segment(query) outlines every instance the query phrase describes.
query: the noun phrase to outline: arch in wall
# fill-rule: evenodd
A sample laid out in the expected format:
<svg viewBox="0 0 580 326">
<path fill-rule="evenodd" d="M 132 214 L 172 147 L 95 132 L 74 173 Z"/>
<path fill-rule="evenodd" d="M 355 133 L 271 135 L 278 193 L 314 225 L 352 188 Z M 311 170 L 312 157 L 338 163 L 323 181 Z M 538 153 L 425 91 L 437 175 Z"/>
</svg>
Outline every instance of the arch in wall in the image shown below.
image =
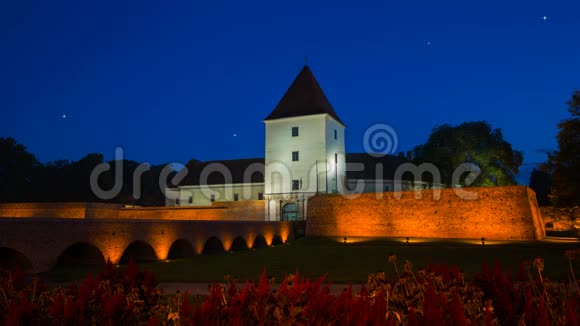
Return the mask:
<svg viewBox="0 0 580 326">
<path fill-rule="evenodd" d="M 260 234 L 258 234 L 255 239 L 253 243 L 253 249 L 256 249 L 268 247 L 267 241 L 266 240 L 264 236 Z"/>
<path fill-rule="evenodd" d="M 33 269 L 33 265 L 30 259 L 21 252 L 11 248 L 5 247 L 0 247 L 0 269 L 11 270 L 15 270 L 19 269 L 23 271 L 29 271 Z"/>
<path fill-rule="evenodd" d="M 171 246 L 168 253 L 167 259 L 175 259 L 188 258 L 194 256 L 195 252 L 192 245 L 188 240 L 182 239 L 176 239 Z"/>
<path fill-rule="evenodd" d="M 247 250 L 249 249 L 246 241 L 243 237 L 239 236 L 235 238 L 232 244 L 231 251 L 240 251 Z"/>
<path fill-rule="evenodd" d="M 298 220 L 298 205 L 295 203 L 286 203 L 286 204 L 282 206 L 282 210 L 281 219 L 283 221 L 294 221 Z"/>
<path fill-rule="evenodd" d="M 283 241 L 281 236 L 279 235 L 274 235 L 274 236 L 272 240 L 272 245 L 279 245 L 283 244 Z"/>
<path fill-rule="evenodd" d="M 152 246 L 146 242 L 142 241 L 134 241 L 125 249 L 121 257 L 120 262 L 121 264 L 125 264 L 129 262 L 131 256 L 137 262 L 148 262 L 157 260 L 157 256 Z"/>
<path fill-rule="evenodd" d="M 76 242 L 65 249 L 57 258 L 56 266 L 61 267 L 90 266 L 104 266 L 106 261 L 102 253 L 99 248 L 92 244 L 87 242 Z"/>
<path fill-rule="evenodd" d="M 214 236 L 209 238 L 208 238 L 205 243 L 204 248 L 202 253 L 205 254 L 218 254 L 225 253 L 225 250 L 222 241 L 218 238 Z"/>
</svg>

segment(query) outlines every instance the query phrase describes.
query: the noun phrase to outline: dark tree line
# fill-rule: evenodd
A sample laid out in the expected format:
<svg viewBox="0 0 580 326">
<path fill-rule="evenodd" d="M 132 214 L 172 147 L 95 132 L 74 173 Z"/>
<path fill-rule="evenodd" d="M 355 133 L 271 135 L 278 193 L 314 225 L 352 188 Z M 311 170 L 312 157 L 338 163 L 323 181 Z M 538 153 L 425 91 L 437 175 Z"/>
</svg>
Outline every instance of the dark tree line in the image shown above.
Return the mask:
<svg viewBox="0 0 580 326">
<path fill-rule="evenodd" d="M 558 148 L 559 149 L 549 154 L 547 162 L 541 166 L 541 171 L 548 176 L 547 181 L 543 175 L 544 180 L 538 177 L 542 174 L 531 175 L 530 186 L 534 185 L 534 189 L 541 192 L 546 190 L 535 188 L 536 184 L 546 188 L 545 182 L 549 182 L 549 198 L 553 204 L 560 206 L 573 206 L 580 205 L 580 90 L 573 93 L 571 99 L 567 102 L 568 106 L 568 111 L 571 116 L 558 124 L 559 131 L 557 136 Z"/>
<path fill-rule="evenodd" d="M 550 174 L 538 169 L 534 169 L 531 174 L 530 177 L 529 187 L 533 189 L 536 193 L 537 201 L 540 206 L 548 206 L 552 204 L 550 198 L 552 183 Z"/>
<path fill-rule="evenodd" d="M 95 167 L 104 162 L 103 155 L 94 153 L 87 155 L 78 161 L 59 160 L 43 164 L 37 160 L 33 154 L 29 153 L 23 145 L 18 143 L 12 138 L 0 138 L 0 202 L 104 202 L 146 206 L 161 206 L 165 204 L 163 191 L 159 185 L 159 177 L 165 165 L 151 166 L 149 171 L 143 173 L 140 179 L 140 198 L 134 198 L 133 177 L 135 170 L 141 163 L 129 160 L 121 161 L 123 177 L 121 190 L 119 194 L 112 199 L 106 200 L 97 197 L 91 188 L 90 176 Z M 110 170 L 103 172 L 98 179 L 99 187 L 105 191 L 113 188 L 118 164 L 114 161 L 110 161 Z M 169 179 L 175 174 L 170 174 Z"/>
</svg>

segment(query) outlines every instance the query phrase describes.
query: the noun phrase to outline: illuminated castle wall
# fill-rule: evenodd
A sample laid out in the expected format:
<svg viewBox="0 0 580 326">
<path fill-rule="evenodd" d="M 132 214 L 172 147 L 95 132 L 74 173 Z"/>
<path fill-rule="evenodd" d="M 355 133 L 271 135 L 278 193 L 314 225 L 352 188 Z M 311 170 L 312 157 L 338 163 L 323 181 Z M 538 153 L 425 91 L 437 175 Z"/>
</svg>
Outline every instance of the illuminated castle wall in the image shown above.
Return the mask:
<svg viewBox="0 0 580 326">
<path fill-rule="evenodd" d="M 172 259 L 172 251 L 189 249 L 192 254 L 199 254 L 216 242 L 227 251 L 241 244 L 252 249 L 260 238 L 265 245 L 285 241 L 294 237 L 296 222 L 273 222 L 263 221 L 264 200 L 215 203 L 212 207 L 169 208 L 165 207 L 139 208 L 126 208 L 119 205 L 76 203 L 52 204 L 0 204 L 0 254 L 19 253 L 30 260 L 35 271 L 44 271 L 54 266 L 60 256 L 72 247 L 87 246 L 94 249 L 103 260 L 109 258 L 116 264 L 127 254 L 140 255 L 148 250 L 150 259 L 161 260 Z M 352 239 L 357 237 L 434 238 L 505 240 L 535 240 L 545 238 L 545 231 L 534 193 L 530 188 L 519 186 L 489 187 L 357 194 L 355 199 L 342 194 L 313 196 L 309 199 L 306 226 L 306 236 L 320 236 Z M 472 200 L 459 197 L 455 191 L 473 191 L 478 197 Z M 440 191 L 439 199 L 433 199 L 433 191 Z"/>
<path fill-rule="evenodd" d="M 504 240 L 533 240 L 545 237 L 545 230 L 533 190 L 522 186 L 466 188 L 461 190 L 477 193 L 477 199 L 470 200 L 461 198 L 455 193 L 456 189 L 441 189 L 438 201 L 433 198 L 433 190 L 420 191 L 422 197 L 417 200 L 415 190 L 399 193 L 385 192 L 380 199 L 373 193 L 365 193 L 354 199 L 338 195 L 313 197 L 309 202 L 309 214 L 306 230 L 307 236 L 348 237 L 454 238 Z M 400 200 L 394 197 L 401 195 Z"/>
<path fill-rule="evenodd" d="M 161 207 L 127 207 L 117 204 L 83 203 L 12 203 L 0 204 L 0 217 L 13 218 L 52 218 L 75 219 L 129 219 L 188 220 L 192 221 L 199 220 L 211 221 L 216 220 L 242 221 L 263 220 L 264 202 L 259 200 L 247 200 L 236 202 L 214 202 L 211 206 Z"/>
<path fill-rule="evenodd" d="M 261 242 L 263 246 L 284 242 L 294 237 L 292 222 L 236 221 L 204 221 L 121 219 L 88 219 L 70 218 L 66 219 L 44 218 L 0 218 L 0 254 L 7 256 L 11 254 L 21 255 L 28 259 L 33 270 L 38 272 L 50 270 L 64 254 L 70 250 L 83 249 L 82 258 L 88 260 L 95 251 L 102 261 L 109 259 L 115 264 L 120 262 L 122 257 L 132 256 L 136 259 L 163 260 L 176 258 L 172 252 L 188 252 L 192 255 L 202 253 L 209 248 L 215 247 L 227 251 L 240 247 L 254 248 Z"/>
</svg>

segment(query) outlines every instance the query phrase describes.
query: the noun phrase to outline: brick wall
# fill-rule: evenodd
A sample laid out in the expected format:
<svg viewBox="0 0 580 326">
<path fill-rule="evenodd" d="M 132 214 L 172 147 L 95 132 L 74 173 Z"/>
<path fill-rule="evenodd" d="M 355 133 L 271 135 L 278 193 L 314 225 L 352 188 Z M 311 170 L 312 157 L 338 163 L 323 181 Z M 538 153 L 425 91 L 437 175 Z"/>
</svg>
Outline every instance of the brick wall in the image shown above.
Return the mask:
<svg viewBox="0 0 580 326">
<path fill-rule="evenodd" d="M 117 263 L 128 246 L 136 241 L 141 241 L 151 246 L 155 253 L 157 259 L 163 260 L 167 259 L 171 246 L 179 239 L 185 240 L 191 245 L 194 252 L 200 254 L 208 238 L 217 237 L 223 245 L 225 250 L 230 250 L 236 237 L 241 237 L 247 244 L 251 248 L 257 236 L 263 236 L 267 244 L 271 244 L 275 236 L 279 236 L 283 241 L 294 238 L 294 224 L 290 222 L 242 221 L 186 221 L 152 220 L 63 219 L 41 218 L 32 218 L 24 220 L 17 218 L 0 218 L 0 247 L 10 248 L 22 254 L 30 260 L 35 271 L 45 271 L 54 266 L 60 254 L 73 244 L 87 243 L 99 249 L 104 258 Z"/>
<path fill-rule="evenodd" d="M 551 225 L 551 229 L 555 231 L 565 231 L 580 230 L 580 206 L 566 207 L 545 206 L 540 208 L 540 210 L 545 224 L 550 223 Z"/>
<path fill-rule="evenodd" d="M 98 213 L 101 215 L 115 216 L 114 212 L 122 207 L 122 205 L 112 204 L 91 203 L 77 202 L 72 202 L 70 203 L 8 203 L 0 204 L 0 217 L 25 218 L 84 218 Z"/>
<path fill-rule="evenodd" d="M 217 202 L 210 206 L 186 207 L 125 207 L 115 204 L 85 203 L 26 203 L 0 204 L 0 217 L 23 218 L 76 218 L 107 219 L 149 219 L 172 220 L 245 220 L 260 221 L 265 219 L 265 202 L 260 200 L 225 202 Z"/>
<path fill-rule="evenodd" d="M 477 199 L 471 200 L 462 199 L 456 194 L 455 189 L 441 189 L 439 201 L 434 199 L 432 190 L 420 191 L 421 198 L 417 199 L 414 191 L 399 193 L 400 199 L 395 198 L 397 192 L 378 193 L 383 197 L 378 199 L 376 193 L 363 194 L 353 199 L 341 195 L 317 196 L 309 200 L 306 232 L 307 236 L 404 237 L 445 238 L 487 239 L 516 240 L 544 238 L 545 234 L 541 216 L 536 201 L 534 192 L 528 188 L 520 186 L 488 187 L 462 189 L 477 193 Z"/>
</svg>

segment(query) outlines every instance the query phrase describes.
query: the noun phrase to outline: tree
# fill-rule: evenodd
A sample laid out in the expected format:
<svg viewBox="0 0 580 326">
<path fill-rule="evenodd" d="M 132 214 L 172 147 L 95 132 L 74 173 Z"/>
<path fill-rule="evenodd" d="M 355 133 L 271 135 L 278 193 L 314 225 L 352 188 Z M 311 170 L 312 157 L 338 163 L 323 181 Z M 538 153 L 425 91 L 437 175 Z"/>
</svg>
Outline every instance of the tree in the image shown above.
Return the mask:
<svg viewBox="0 0 580 326">
<path fill-rule="evenodd" d="M 92 193 L 90 182 L 90 174 L 97 165 L 103 162 L 103 154 L 92 153 L 87 155 L 78 161 L 60 160 L 49 162 L 39 169 L 35 183 L 36 195 L 35 201 L 44 202 L 91 202 L 100 200 Z"/>
<path fill-rule="evenodd" d="M 573 92 L 571 99 L 567 102 L 569 111 L 571 117 L 562 121 L 558 125 L 559 132 L 557 136 L 558 146 L 558 150 L 548 155 L 548 162 L 542 166 L 543 170 L 551 175 L 552 179 L 552 197 L 554 204 L 561 206 L 571 206 L 580 204 L 580 90 Z"/>
<path fill-rule="evenodd" d="M 415 163 L 431 163 L 438 167 L 441 174 L 441 179 L 444 184 L 453 185 L 452 174 L 462 163 L 474 163 L 482 173 L 468 186 L 512 185 L 517 183 L 515 177 L 523 160 L 523 156 L 521 152 L 513 149 L 511 145 L 503 139 L 503 135 L 500 129 L 492 129 L 490 125 L 482 120 L 473 122 L 465 122 L 458 126 L 452 126 L 447 124 L 434 128 L 426 143 L 413 149 Z M 465 178 L 465 174 L 461 177 Z"/>
<path fill-rule="evenodd" d="M 165 197 L 164 188 L 162 188 L 159 181 L 161 174 L 163 170 L 168 164 L 157 165 L 151 166 L 151 170 L 143 174 L 142 179 L 141 194 L 141 198 L 135 202 L 136 205 L 145 206 L 165 206 Z M 177 172 L 173 170 L 167 177 L 164 181 L 166 185 L 171 185 L 170 180 L 174 177 Z"/>
<path fill-rule="evenodd" d="M 104 190 L 112 189 L 115 184 L 117 174 L 122 174 L 122 184 L 121 191 L 114 198 L 106 200 L 98 197 L 95 193 L 90 182 L 91 173 L 98 165 L 104 162 L 103 155 L 98 153 L 89 154 L 78 161 L 59 160 L 48 163 L 44 165 L 38 161 L 33 154 L 29 153 L 23 145 L 19 144 L 12 138 L 0 138 L 0 202 L 101 202 L 144 205 L 145 206 L 163 206 L 165 202 L 164 189 L 160 188 L 159 179 L 165 165 L 154 166 L 140 176 L 139 185 L 141 194 L 140 198 L 134 198 L 134 176 L 139 162 L 129 160 L 115 161 L 109 161 L 110 169 L 103 172 L 97 181 L 100 188 Z M 170 179 L 175 175 L 175 171 L 166 178 Z M 122 171 L 118 171 L 119 166 Z"/>
<path fill-rule="evenodd" d="M 531 174 L 529 183 L 529 187 L 535 191 L 537 200 L 540 206 L 547 206 L 551 204 L 550 198 L 551 180 L 551 176 L 547 173 L 543 171 L 534 168 Z"/>
<path fill-rule="evenodd" d="M 41 167 L 41 163 L 36 159 L 34 155 L 28 152 L 24 146 L 18 143 L 12 138 L 0 138 L 0 202 L 5 202 L 28 201 L 32 200 L 32 194 L 34 191 L 34 177 L 37 170 Z"/>
</svg>

